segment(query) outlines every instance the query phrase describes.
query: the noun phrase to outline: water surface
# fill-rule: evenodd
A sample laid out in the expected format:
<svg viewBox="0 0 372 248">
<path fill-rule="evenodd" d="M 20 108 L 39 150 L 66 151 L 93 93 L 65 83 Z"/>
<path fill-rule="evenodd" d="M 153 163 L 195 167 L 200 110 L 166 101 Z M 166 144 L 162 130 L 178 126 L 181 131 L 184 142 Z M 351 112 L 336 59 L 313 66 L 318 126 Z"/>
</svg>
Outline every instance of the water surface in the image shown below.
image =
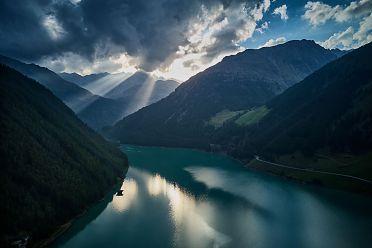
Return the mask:
<svg viewBox="0 0 372 248">
<path fill-rule="evenodd" d="M 240 163 L 227 157 L 193 150 L 130 146 L 126 145 L 121 148 L 129 156 L 130 168 L 122 186 L 124 196 L 116 196 L 114 191 L 110 192 L 105 199 L 91 209 L 84 216 L 77 220 L 69 230 L 55 242 L 54 247 L 238 247 L 370 247 L 372 242 L 372 202 L 370 197 L 322 188 L 298 184 L 243 168 Z"/>
</svg>

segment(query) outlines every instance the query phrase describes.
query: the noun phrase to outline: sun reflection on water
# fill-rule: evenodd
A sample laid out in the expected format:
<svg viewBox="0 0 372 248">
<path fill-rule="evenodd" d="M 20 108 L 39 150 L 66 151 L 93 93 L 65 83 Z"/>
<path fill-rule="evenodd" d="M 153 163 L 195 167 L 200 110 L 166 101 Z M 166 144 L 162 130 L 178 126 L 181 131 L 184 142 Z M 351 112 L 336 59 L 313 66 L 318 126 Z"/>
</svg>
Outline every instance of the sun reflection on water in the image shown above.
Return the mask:
<svg viewBox="0 0 372 248">
<path fill-rule="evenodd" d="M 209 225 L 200 212 L 202 208 L 204 213 L 206 213 L 213 218 L 214 211 L 209 204 L 197 201 L 195 197 L 182 190 L 177 184 L 167 182 L 167 180 L 158 174 L 152 176 L 149 175 L 147 181 L 147 188 L 149 195 L 157 197 L 162 196 L 168 198 L 170 208 L 169 213 L 175 225 L 174 240 L 174 245 L 189 243 L 190 247 L 198 247 L 212 243 L 213 247 L 219 247 L 224 245 L 232 240 L 226 235 L 219 232 Z"/>
<path fill-rule="evenodd" d="M 123 196 L 114 196 L 112 202 L 112 209 L 119 214 L 124 213 L 129 213 L 130 209 L 141 207 L 151 209 L 150 204 L 155 204 L 154 199 L 163 200 L 168 203 L 168 216 L 163 216 L 163 220 L 170 219 L 173 224 L 173 242 L 175 247 L 181 246 L 190 247 L 221 247 L 230 242 L 231 238 L 223 233 L 218 231 L 207 222 L 214 219 L 217 214 L 216 209 L 210 203 L 197 198 L 184 190 L 176 183 L 170 182 L 158 174 L 153 175 L 144 171 L 133 168 L 131 168 L 127 178 L 124 181 L 121 188 L 123 191 Z M 151 200 L 143 206 L 145 199 Z"/>
<path fill-rule="evenodd" d="M 118 212 L 122 212 L 128 210 L 132 202 L 135 198 L 137 196 L 138 188 L 137 182 L 133 179 L 125 179 L 125 180 L 122 185 L 123 192 L 123 196 L 114 196 L 112 201 L 112 205 L 114 209 Z"/>
</svg>

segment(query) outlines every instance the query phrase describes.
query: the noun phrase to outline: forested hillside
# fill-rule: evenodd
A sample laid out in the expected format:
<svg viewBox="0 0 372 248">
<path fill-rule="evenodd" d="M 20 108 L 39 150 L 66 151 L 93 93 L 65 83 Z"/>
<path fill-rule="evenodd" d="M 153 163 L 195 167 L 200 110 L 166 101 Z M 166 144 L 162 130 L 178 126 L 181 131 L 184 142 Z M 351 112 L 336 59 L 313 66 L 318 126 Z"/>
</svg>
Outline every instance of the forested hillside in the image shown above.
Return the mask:
<svg viewBox="0 0 372 248">
<path fill-rule="evenodd" d="M 2 224 L 0 228 L 1 237 L 0 242 L 1 247 L 12 238 L 22 234 L 31 235 L 34 243 L 41 239 L 49 236 L 57 227 L 83 211 L 87 207 L 101 198 L 119 178 L 125 175 L 128 165 L 126 156 L 79 120 L 74 113 L 47 89 L 35 81 L 4 65 L 0 65 L 0 190 L 0 218 Z"/>
</svg>

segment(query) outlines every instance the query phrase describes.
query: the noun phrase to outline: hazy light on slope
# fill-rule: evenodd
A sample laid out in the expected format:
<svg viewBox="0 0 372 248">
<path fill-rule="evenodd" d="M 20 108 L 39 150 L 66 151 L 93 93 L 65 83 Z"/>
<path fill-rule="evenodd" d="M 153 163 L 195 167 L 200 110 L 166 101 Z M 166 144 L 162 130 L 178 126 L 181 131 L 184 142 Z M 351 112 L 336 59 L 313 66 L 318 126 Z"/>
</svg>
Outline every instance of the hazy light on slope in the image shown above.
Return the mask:
<svg viewBox="0 0 372 248">
<path fill-rule="evenodd" d="M 69 107 L 77 113 L 81 111 L 93 103 L 98 99 L 96 96 L 88 95 L 83 95 L 85 96 L 78 97 L 74 97 L 66 98 L 64 101 L 68 107 Z"/>
<path fill-rule="evenodd" d="M 88 90 L 96 96 L 88 95 L 82 96 L 78 98 L 74 97 L 74 98 L 65 99 L 66 104 L 77 113 L 81 112 L 92 104 L 100 98 L 98 96 L 103 96 L 108 92 L 130 76 L 130 73 L 120 73 L 116 74 L 110 74 L 99 79 L 95 80 L 84 86 L 84 88 Z"/>
<path fill-rule="evenodd" d="M 93 81 L 86 85 L 84 87 L 88 90 L 97 95 L 103 96 L 111 90 L 115 88 L 117 86 L 122 82 L 132 75 L 131 73 L 127 73 L 123 72 L 124 73 L 110 74 L 108 75 Z"/>
<path fill-rule="evenodd" d="M 122 115 L 122 116 L 131 114 L 144 107 L 148 105 L 152 95 L 155 85 L 155 79 L 152 77 L 148 77 L 143 83 L 139 90 L 138 90 L 133 98 L 133 101 L 129 103 L 129 105 L 126 110 Z"/>
</svg>

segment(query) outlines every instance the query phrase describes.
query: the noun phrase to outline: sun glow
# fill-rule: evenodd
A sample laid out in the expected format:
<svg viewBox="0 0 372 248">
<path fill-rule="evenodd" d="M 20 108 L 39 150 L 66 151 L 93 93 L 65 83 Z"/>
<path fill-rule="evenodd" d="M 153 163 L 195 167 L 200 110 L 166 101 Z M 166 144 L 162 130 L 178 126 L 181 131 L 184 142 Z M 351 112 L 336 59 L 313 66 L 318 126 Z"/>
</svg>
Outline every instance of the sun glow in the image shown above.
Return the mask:
<svg viewBox="0 0 372 248">
<path fill-rule="evenodd" d="M 170 211 L 176 230 L 174 240 L 175 238 L 175 243 L 187 242 L 177 235 L 183 230 L 185 231 L 194 238 L 203 235 L 199 238 L 208 242 L 207 240 L 212 240 L 215 247 L 223 246 L 231 240 L 229 237 L 224 234 L 219 232 L 210 226 L 203 217 L 203 216 L 198 213 L 197 209 L 202 209 L 204 214 L 209 216 L 213 216 L 214 212 L 209 204 L 201 203 L 197 203 L 196 199 L 183 190 L 176 184 L 169 183 L 166 179 L 157 174 L 156 175 L 147 177 L 147 188 L 150 195 L 157 197 L 165 196 L 169 201 Z M 192 242 L 190 238 L 188 242 Z M 193 246 L 195 245 L 191 244 L 189 245 Z"/>
<path fill-rule="evenodd" d="M 132 201 L 136 198 L 138 191 L 138 187 L 136 181 L 132 179 L 125 179 L 125 180 L 122 185 L 123 192 L 124 196 L 116 196 L 116 194 L 113 198 L 112 204 L 113 208 L 118 212 L 122 212 L 125 211 L 130 208 L 130 205 L 134 202 Z"/>
<path fill-rule="evenodd" d="M 97 95 L 103 96 L 107 93 L 113 89 L 130 76 L 131 76 L 131 73 L 127 73 L 123 72 L 123 73 L 110 74 L 108 75 L 93 81 L 83 87 L 85 88 L 93 93 Z"/>
</svg>

